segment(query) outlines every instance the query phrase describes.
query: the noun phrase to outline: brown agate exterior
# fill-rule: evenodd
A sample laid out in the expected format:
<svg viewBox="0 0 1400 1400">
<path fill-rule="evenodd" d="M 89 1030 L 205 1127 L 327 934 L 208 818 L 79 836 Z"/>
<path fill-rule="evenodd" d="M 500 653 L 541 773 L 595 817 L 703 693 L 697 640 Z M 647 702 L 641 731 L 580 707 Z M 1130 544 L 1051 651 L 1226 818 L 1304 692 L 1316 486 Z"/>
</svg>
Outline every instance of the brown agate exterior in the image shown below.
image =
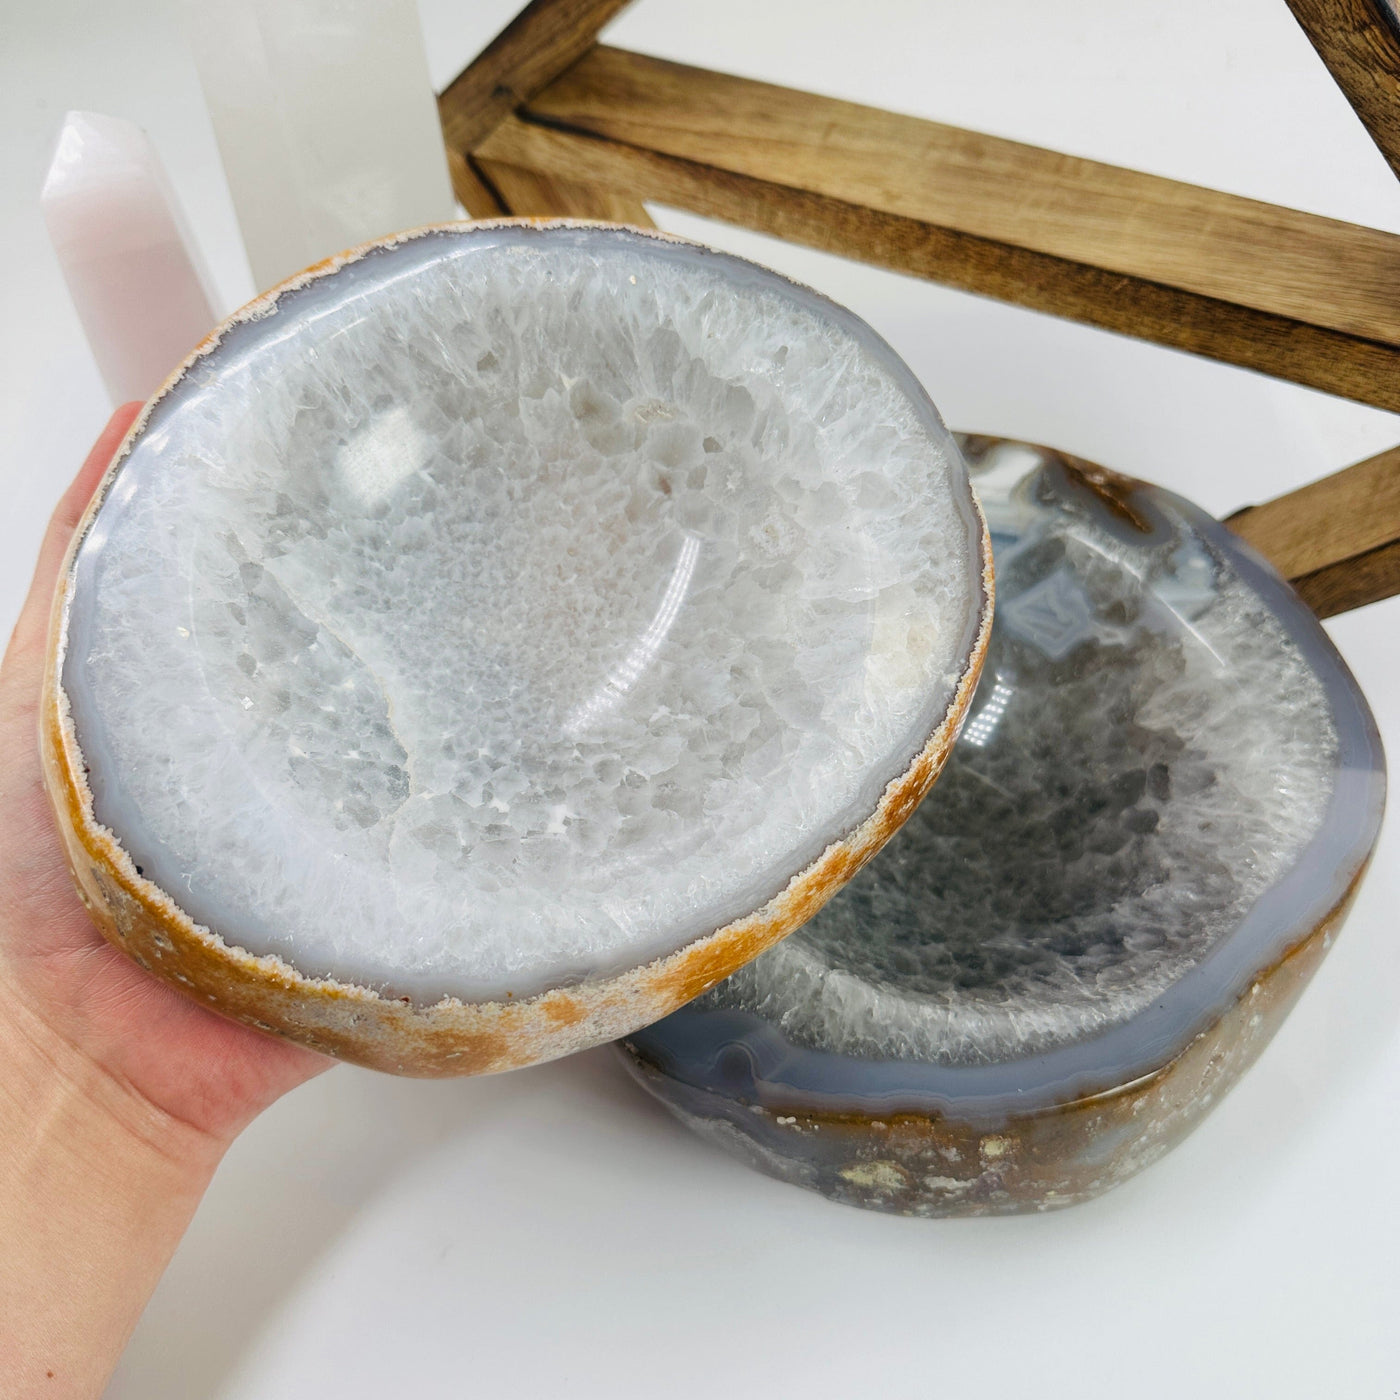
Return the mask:
<svg viewBox="0 0 1400 1400">
<path fill-rule="evenodd" d="M 281 958 L 252 956 L 190 920 L 166 893 L 140 875 L 115 838 L 95 821 L 82 772 L 82 759 L 51 670 L 43 708 L 41 742 L 47 786 L 79 895 L 103 936 L 142 966 L 220 1013 L 261 1030 L 279 1034 L 321 1053 L 391 1073 L 428 1078 L 498 1072 L 567 1055 L 617 1037 L 674 1011 L 805 922 L 864 865 L 917 805 L 945 762 L 961 712 L 975 687 L 986 635 L 973 670 L 964 680 L 957 715 L 950 715 L 906 774 L 887 789 L 879 808 L 855 833 L 836 843 L 758 912 L 642 969 L 513 1002 L 465 1003 L 451 998 L 424 1007 L 353 984 L 304 976 Z"/>
</svg>

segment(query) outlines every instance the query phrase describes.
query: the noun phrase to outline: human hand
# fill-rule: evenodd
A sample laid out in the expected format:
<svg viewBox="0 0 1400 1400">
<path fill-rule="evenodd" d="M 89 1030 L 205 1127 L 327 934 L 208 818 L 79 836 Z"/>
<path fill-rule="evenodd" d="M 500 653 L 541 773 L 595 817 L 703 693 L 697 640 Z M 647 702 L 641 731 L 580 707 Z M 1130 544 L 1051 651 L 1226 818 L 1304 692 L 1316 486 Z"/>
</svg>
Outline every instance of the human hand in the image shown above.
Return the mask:
<svg viewBox="0 0 1400 1400">
<path fill-rule="evenodd" d="M 44 540 L 30 593 L 0 668 L 0 997 L 38 1038 L 57 1037 L 101 1073 L 160 1112 L 226 1143 L 264 1106 L 331 1063 L 323 1057 L 217 1016 L 142 970 L 103 939 L 76 896 L 43 786 L 37 742 L 37 717 L 54 588 L 69 540 L 96 486 L 141 405 L 129 403 L 116 411 L 56 510 Z"/>
<path fill-rule="evenodd" d="M 7 1397 L 84 1397 L 97 1395 L 223 1152 L 243 1126 L 278 1097 L 332 1063 L 321 1056 L 217 1016 L 142 970 L 103 939 L 76 895 L 45 791 L 38 748 L 38 714 L 52 597 L 67 546 L 93 491 L 141 405 L 129 403 L 116 411 L 51 519 L 26 603 L 0 668 L 0 1393 Z"/>
</svg>

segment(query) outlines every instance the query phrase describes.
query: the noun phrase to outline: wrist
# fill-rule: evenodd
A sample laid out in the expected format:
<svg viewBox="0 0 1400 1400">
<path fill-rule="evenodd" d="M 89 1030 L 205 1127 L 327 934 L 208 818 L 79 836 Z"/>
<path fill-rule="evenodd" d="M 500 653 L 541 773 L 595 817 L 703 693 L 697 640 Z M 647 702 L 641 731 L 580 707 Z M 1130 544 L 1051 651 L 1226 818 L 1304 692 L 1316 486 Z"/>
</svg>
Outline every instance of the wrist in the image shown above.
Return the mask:
<svg viewBox="0 0 1400 1400">
<path fill-rule="evenodd" d="M 42 1146 L 46 1153 L 80 1159 L 83 1144 L 100 1146 L 111 1158 L 112 1168 L 129 1161 L 140 1161 L 160 1174 L 207 1180 L 228 1144 L 223 1138 L 177 1118 L 70 1043 L 25 1004 L 6 994 L 0 983 L 0 1128 L 7 1136 L 0 1140 L 0 1163 L 14 1159 L 15 1131 L 24 1135 L 35 1149 Z"/>
<path fill-rule="evenodd" d="M 0 995 L 0 1395 L 21 1397 L 40 1394 L 62 1400 L 97 1395 L 197 1205 L 223 1151 L 223 1142 L 165 1113 L 104 1071 L 54 1033 L 28 1008 Z"/>
</svg>

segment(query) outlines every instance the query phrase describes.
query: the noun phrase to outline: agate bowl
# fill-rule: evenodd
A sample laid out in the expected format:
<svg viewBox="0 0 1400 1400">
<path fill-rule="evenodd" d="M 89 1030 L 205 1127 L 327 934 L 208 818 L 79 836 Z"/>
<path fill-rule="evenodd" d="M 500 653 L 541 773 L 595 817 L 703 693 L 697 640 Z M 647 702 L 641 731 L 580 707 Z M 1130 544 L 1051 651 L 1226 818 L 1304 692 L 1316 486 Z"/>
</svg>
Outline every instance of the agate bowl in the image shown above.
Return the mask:
<svg viewBox="0 0 1400 1400">
<path fill-rule="evenodd" d="M 1266 563 L 1216 520 L 1176 495 L 1051 451 L 989 438 L 965 443 L 991 530 L 998 571 L 996 626 L 981 690 L 939 786 L 879 857 L 802 930 L 693 1004 L 625 1041 L 623 1056 L 641 1083 L 695 1130 L 768 1173 L 847 1203 L 912 1215 L 976 1215 L 1048 1209 L 1093 1197 L 1153 1162 L 1190 1130 L 1259 1054 L 1329 946 L 1356 890 L 1379 833 L 1385 772 L 1377 729 L 1358 687 L 1312 613 Z"/>
<path fill-rule="evenodd" d="M 80 890 L 103 932 L 136 960 L 215 1010 L 329 1053 L 399 1073 L 444 1074 L 508 1069 L 619 1036 L 672 1010 L 806 920 L 893 832 L 937 776 L 974 688 L 991 625 L 990 547 L 958 448 L 910 371 L 865 323 L 822 297 L 747 262 L 676 239 L 603 225 L 509 221 L 418 230 L 337 257 L 264 296 L 215 331 L 144 409 L 79 528 L 57 596 L 42 729 L 48 786 Z"/>
</svg>

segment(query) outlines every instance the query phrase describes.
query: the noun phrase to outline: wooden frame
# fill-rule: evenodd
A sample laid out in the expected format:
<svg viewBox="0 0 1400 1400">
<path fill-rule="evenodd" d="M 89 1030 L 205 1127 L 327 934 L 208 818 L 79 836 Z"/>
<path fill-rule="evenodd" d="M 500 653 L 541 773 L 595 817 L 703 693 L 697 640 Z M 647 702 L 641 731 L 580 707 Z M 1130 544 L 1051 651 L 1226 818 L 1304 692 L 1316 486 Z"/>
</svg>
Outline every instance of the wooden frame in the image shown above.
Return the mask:
<svg viewBox="0 0 1400 1400">
<path fill-rule="evenodd" d="M 1246 367 L 1394 412 L 1400 407 L 1400 236 L 973 132 L 604 47 L 595 37 L 629 0 L 534 0 L 440 96 L 439 107 L 456 193 L 470 215 L 567 215 L 649 225 L 643 200 L 654 200 L 959 288 Z M 1278 500 L 1240 512 L 1229 522 L 1285 573 L 1323 617 L 1400 592 L 1400 446 Z M 1389 0 L 1288 0 L 1291 9 L 1393 168 L 1400 174 L 1400 28 Z"/>
</svg>

